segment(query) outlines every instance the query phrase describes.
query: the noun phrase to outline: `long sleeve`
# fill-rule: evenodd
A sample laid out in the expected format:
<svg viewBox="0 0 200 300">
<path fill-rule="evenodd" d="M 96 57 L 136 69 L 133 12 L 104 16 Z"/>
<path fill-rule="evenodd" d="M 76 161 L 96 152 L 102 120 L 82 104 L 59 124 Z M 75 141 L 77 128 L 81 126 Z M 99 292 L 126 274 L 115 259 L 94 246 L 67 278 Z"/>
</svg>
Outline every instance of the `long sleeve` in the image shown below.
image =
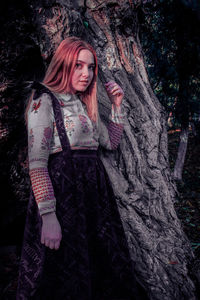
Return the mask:
<svg viewBox="0 0 200 300">
<path fill-rule="evenodd" d="M 40 215 L 50 212 L 55 211 L 56 207 L 56 200 L 54 194 L 53 187 L 49 175 L 47 166 L 50 150 L 50 146 L 53 133 L 53 113 L 51 100 L 49 94 L 44 93 L 37 99 L 32 101 L 29 108 L 28 113 L 28 142 L 29 164 L 29 172 L 34 196 L 38 206 Z"/>
<path fill-rule="evenodd" d="M 125 115 L 123 111 L 121 106 L 119 107 L 118 107 L 113 104 L 112 105 L 111 113 L 109 117 L 109 123 L 107 127 L 101 120 L 99 116 L 98 122 L 99 130 L 99 144 L 109 150 L 115 150 L 118 146 L 120 142 L 124 127 Z"/>
</svg>

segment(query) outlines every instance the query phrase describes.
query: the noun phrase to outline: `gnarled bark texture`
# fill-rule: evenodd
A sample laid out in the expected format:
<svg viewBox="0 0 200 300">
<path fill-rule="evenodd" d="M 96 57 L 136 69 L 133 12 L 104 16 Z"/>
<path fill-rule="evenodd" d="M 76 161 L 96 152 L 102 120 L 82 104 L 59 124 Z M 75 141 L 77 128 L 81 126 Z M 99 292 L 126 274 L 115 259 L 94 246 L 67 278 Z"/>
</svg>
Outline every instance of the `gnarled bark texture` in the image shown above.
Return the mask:
<svg viewBox="0 0 200 300">
<path fill-rule="evenodd" d="M 151 88 L 146 71 L 141 47 L 138 35 L 137 15 L 133 1 L 128 0 L 86 1 L 65 1 L 59 0 L 53 1 L 34 1 L 27 4 L 29 11 L 29 17 L 35 26 L 32 40 L 34 49 L 40 49 L 44 64 L 48 64 L 53 52 L 62 39 L 70 35 L 79 36 L 91 43 L 97 52 L 99 64 L 99 73 L 98 96 L 100 113 L 105 121 L 110 109 L 110 105 L 103 84 L 107 81 L 112 79 L 117 81 L 123 88 L 125 92 L 124 108 L 127 114 L 127 121 L 123 138 L 119 149 L 115 152 L 107 152 L 102 149 L 101 156 L 113 185 L 130 248 L 130 252 L 135 265 L 137 277 L 147 290 L 151 300 L 190 300 L 195 299 L 194 293 L 195 289 L 194 284 L 189 276 L 187 264 L 192 260 L 193 256 L 190 245 L 182 229 L 174 209 L 173 202 L 175 195 L 175 188 L 172 181 L 169 168 L 166 123 L 166 116 L 164 111 Z M 24 79 L 38 79 L 27 75 L 24 69 Z"/>
</svg>

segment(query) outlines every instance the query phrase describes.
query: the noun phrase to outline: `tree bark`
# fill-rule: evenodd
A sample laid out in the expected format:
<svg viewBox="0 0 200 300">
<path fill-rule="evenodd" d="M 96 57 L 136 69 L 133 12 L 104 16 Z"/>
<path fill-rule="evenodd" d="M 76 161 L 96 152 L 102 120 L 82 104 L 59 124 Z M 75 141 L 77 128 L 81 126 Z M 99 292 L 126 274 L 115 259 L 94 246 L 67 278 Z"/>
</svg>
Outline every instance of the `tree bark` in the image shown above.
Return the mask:
<svg viewBox="0 0 200 300">
<path fill-rule="evenodd" d="M 127 115 L 127 120 L 122 141 L 116 152 L 101 150 L 101 158 L 112 182 L 128 242 L 131 256 L 135 266 L 136 276 L 148 292 L 150 299 L 155 300 L 180 300 L 185 299 L 190 300 L 195 299 L 195 286 L 188 273 L 188 265 L 194 257 L 188 240 L 183 231 L 179 220 L 174 209 L 175 189 L 169 167 L 166 123 L 167 119 L 166 113 L 151 89 L 146 70 L 138 33 L 137 13 L 133 1 L 114 0 L 100 1 L 95 0 L 57 1 L 46 0 L 42 2 L 38 1 L 30 2 L 29 7 L 31 11 L 32 21 L 35 25 L 35 47 L 40 49 L 45 64 L 48 64 L 53 52 L 62 39 L 70 35 L 79 36 L 91 43 L 96 50 L 99 63 L 98 95 L 100 114 L 105 121 L 110 110 L 110 104 L 103 84 L 110 79 L 114 80 L 122 86 L 125 92 L 124 108 Z"/>
</svg>

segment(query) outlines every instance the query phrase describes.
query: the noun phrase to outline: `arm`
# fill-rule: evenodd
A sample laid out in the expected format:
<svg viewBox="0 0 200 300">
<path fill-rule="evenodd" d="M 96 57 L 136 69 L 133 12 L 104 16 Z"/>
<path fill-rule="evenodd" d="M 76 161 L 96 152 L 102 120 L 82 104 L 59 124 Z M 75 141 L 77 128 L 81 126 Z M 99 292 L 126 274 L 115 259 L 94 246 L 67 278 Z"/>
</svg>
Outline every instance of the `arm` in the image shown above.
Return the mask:
<svg viewBox="0 0 200 300">
<path fill-rule="evenodd" d="M 111 113 L 109 117 L 109 123 L 107 127 L 106 127 L 100 119 L 101 118 L 98 119 L 99 129 L 99 143 L 103 146 L 108 149 L 113 150 L 117 148 L 120 142 L 123 131 L 125 118 L 124 112 L 122 111 L 122 107 L 121 105 L 124 94 L 124 93 L 121 87 L 113 81 L 110 81 L 105 85 L 108 96 L 112 104 L 112 108 Z"/>
<path fill-rule="evenodd" d="M 53 115 L 52 111 L 51 100 L 48 94 L 43 94 L 37 99 L 32 101 L 29 108 L 28 115 L 28 142 L 29 164 L 29 172 L 33 191 L 38 207 L 40 215 L 51 212 L 55 211 L 56 202 L 52 185 L 48 172 L 47 166 L 48 162 L 50 148 L 50 144 L 53 132 Z"/>
<path fill-rule="evenodd" d="M 53 114 L 51 100 L 48 94 L 44 93 L 37 99 L 31 102 L 28 113 L 28 140 L 29 162 L 29 172 L 34 196 L 38 206 L 39 212 L 42 217 L 41 243 L 52 249 L 58 249 L 60 244 L 61 236 L 61 229 L 55 213 L 56 207 L 56 200 L 54 194 L 53 187 L 49 175 L 47 166 L 48 162 L 50 148 L 50 144 L 53 132 Z"/>
<path fill-rule="evenodd" d="M 111 113 L 109 117 L 109 122 L 107 127 L 101 120 L 99 116 L 98 122 L 99 130 L 99 144 L 109 150 L 115 150 L 118 146 L 121 140 L 122 135 L 123 133 L 125 116 L 122 110 L 121 106 L 118 107 L 113 104 L 112 103 L 112 108 Z"/>
</svg>

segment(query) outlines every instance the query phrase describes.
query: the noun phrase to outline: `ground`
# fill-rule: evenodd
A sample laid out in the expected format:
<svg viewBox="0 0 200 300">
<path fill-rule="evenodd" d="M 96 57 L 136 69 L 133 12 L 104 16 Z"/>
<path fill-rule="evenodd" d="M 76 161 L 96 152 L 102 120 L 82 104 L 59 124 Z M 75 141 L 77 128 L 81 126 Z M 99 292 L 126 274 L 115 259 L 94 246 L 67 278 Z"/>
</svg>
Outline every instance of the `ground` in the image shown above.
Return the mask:
<svg viewBox="0 0 200 300">
<path fill-rule="evenodd" d="M 194 252 L 197 257 L 200 253 L 200 154 L 200 142 L 197 138 L 195 139 L 190 133 L 188 147 L 183 174 L 183 182 L 177 182 L 177 187 L 178 193 L 175 205 L 176 212 L 182 223 L 183 228 L 189 239 Z M 20 256 L 20 249 L 14 246 L 0 246 L 0 299 L 5 300 L 15 300 L 15 293 L 17 285 L 17 274 Z M 173 168 L 176 157 L 179 138 L 179 132 L 169 131 L 169 150 L 170 166 L 173 171 Z"/>
</svg>

